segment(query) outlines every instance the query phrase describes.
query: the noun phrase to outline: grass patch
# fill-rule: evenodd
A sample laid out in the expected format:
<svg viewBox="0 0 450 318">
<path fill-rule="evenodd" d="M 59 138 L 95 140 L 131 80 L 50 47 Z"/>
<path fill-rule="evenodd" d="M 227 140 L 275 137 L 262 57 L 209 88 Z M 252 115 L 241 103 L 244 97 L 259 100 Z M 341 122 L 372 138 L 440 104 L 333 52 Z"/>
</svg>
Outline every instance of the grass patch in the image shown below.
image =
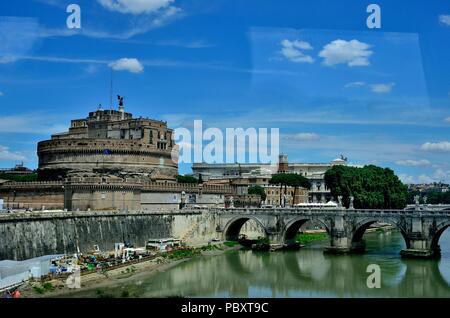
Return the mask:
<svg viewBox="0 0 450 318">
<path fill-rule="evenodd" d="M 208 251 L 220 249 L 217 245 L 211 245 L 213 244 L 209 245 L 203 246 L 199 248 L 202 251 Z"/>
<path fill-rule="evenodd" d="M 226 241 L 222 244 L 228 247 L 233 247 L 239 244 L 237 241 Z"/>
<path fill-rule="evenodd" d="M 100 298 L 114 298 L 114 295 L 110 294 L 111 293 L 106 293 L 102 290 L 98 289 L 99 290 L 96 290 L 97 297 Z"/>
<path fill-rule="evenodd" d="M 170 259 L 177 259 L 191 257 L 197 255 L 198 255 L 201 253 L 199 249 L 183 249 L 181 250 L 175 250 L 169 253 L 167 253 L 163 254 L 163 257 Z"/>
<path fill-rule="evenodd" d="M 124 270 L 120 272 L 123 274 L 125 274 L 134 273 L 136 271 L 136 267 L 134 266 L 130 266 L 132 267 L 128 267 Z"/>
<path fill-rule="evenodd" d="M 301 244 L 308 244 L 313 242 L 326 240 L 328 237 L 327 233 L 300 233 L 296 235 L 296 241 Z"/>
<path fill-rule="evenodd" d="M 50 282 L 46 282 L 40 286 L 33 286 L 34 291 L 39 294 L 45 294 L 43 293 L 50 291 L 52 291 L 56 288 Z"/>
<path fill-rule="evenodd" d="M 45 289 L 43 290 L 50 291 L 51 291 L 55 289 L 55 287 L 51 284 L 53 283 L 47 282 L 45 283 L 44 283 L 42 287 Z"/>
<path fill-rule="evenodd" d="M 44 294 L 45 292 L 44 288 L 38 286 L 34 286 L 33 288 L 36 293 L 40 294 Z"/>
</svg>

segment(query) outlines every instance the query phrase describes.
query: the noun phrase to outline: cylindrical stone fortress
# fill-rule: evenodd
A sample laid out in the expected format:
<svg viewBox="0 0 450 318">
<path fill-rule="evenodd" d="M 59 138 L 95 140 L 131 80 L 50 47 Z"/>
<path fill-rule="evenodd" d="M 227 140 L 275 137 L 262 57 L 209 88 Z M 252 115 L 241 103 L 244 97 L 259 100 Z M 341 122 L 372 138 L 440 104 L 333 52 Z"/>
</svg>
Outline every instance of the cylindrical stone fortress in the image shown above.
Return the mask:
<svg viewBox="0 0 450 318">
<path fill-rule="evenodd" d="M 171 152 L 175 145 L 172 139 L 173 130 L 168 128 L 165 122 L 144 118 L 133 118 L 132 114 L 124 112 L 123 105 L 117 110 L 104 110 L 100 108 L 95 112 L 91 112 L 87 118 L 83 119 L 72 120 L 71 126 L 68 132 L 52 135 L 51 140 L 38 142 L 38 150 L 39 164 L 38 175 L 40 180 L 60 180 L 66 177 L 75 175 L 90 176 L 102 174 L 124 177 L 141 177 L 156 180 L 174 180 L 178 172 L 178 164 L 172 160 Z"/>
</svg>

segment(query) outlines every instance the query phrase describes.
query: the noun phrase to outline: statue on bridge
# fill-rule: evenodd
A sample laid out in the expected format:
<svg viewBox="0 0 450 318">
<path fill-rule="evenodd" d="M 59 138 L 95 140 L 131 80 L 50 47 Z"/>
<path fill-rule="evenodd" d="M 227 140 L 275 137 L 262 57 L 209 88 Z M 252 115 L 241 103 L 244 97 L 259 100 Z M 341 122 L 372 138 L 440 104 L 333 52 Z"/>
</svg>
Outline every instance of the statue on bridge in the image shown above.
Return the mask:
<svg viewBox="0 0 450 318">
<path fill-rule="evenodd" d="M 352 196 L 349 197 L 350 200 L 349 209 L 354 209 L 354 197 Z"/>
<path fill-rule="evenodd" d="M 342 207 L 343 206 L 342 201 L 343 196 L 338 196 L 338 207 Z"/>
<path fill-rule="evenodd" d="M 232 195 L 230 198 L 230 206 L 228 207 L 233 208 L 234 208 L 234 199 Z"/>
<path fill-rule="evenodd" d="M 415 195 L 414 197 L 415 207 L 416 210 L 419 210 L 420 204 L 420 197 L 419 195 Z"/>
</svg>

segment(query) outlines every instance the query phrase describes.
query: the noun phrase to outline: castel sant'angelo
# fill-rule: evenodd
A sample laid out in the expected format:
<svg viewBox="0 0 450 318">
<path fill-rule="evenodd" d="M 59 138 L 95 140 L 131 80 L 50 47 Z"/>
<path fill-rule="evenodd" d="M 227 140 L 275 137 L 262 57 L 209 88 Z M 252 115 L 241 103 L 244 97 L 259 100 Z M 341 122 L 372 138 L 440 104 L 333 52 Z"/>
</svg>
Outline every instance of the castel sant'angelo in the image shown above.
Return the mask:
<svg viewBox="0 0 450 318">
<path fill-rule="evenodd" d="M 95 112 L 91 112 L 87 118 L 72 120 L 68 132 L 61 133 L 52 135 L 50 140 L 39 142 L 37 153 L 39 158 L 38 179 L 42 181 L 52 181 L 63 180 L 68 177 L 79 177 L 114 176 L 124 178 L 137 178 L 145 180 L 175 181 L 178 170 L 178 165 L 172 158 L 174 143 L 172 138 L 173 130 L 168 128 L 166 122 L 145 118 L 133 118 L 132 114 L 124 111 L 123 98 L 119 96 L 119 110 L 105 110 L 100 107 Z"/>
<path fill-rule="evenodd" d="M 86 211 L 90 210 L 125 211 L 155 211 L 171 209 L 177 209 L 182 202 L 216 206 L 224 203 L 225 196 L 233 193 L 231 186 L 188 183 L 190 184 L 177 183 L 178 167 L 178 150 L 173 140 L 173 130 L 168 127 L 166 122 L 142 117 L 134 118 L 132 114 L 125 112 L 123 97 L 118 96 L 119 105 L 117 110 L 110 109 L 105 110 L 100 107 L 86 118 L 73 120 L 67 132 L 52 135 L 50 140 L 38 142 L 37 151 L 39 160 L 38 169 L 38 182 L 0 182 L 0 195 L 6 208 L 33 210 L 51 210 Z"/>
</svg>

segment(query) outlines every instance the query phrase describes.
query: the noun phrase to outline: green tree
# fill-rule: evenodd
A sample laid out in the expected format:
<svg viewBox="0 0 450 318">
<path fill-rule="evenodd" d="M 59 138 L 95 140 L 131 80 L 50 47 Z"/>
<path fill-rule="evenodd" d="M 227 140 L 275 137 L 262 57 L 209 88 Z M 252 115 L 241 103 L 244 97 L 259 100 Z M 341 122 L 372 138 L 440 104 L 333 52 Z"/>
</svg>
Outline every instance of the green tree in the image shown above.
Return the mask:
<svg viewBox="0 0 450 318">
<path fill-rule="evenodd" d="M 4 173 L 0 173 L 0 179 L 13 181 L 20 182 L 28 182 L 37 181 L 37 174 L 35 173 L 33 173 L 25 175 L 19 175 Z"/>
<path fill-rule="evenodd" d="M 355 208 L 370 208 L 402 209 L 406 206 L 408 195 L 407 190 L 407 186 L 401 182 L 391 169 L 378 167 L 373 165 L 369 165 L 362 168 L 343 166 L 334 166 L 325 173 L 325 183 L 330 190 L 333 197 L 342 196 L 344 205 L 348 207 L 350 195 L 354 197 L 354 204 Z"/>
<path fill-rule="evenodd" d="M 289 179 L 285 173 L 276 173 L 278 174 L 273 174 L 270 180 L 269 181 L 270 184 L 279 185 L 280 187 L 280 197 L 279 201 L 281 205 L 282 199 L 282 189 L 284 185 L 286 188 Z"/>
<path fill-rule="evenodd" d="M 287 174 L 288 185 L 295 188 L 294 189 L 293 200 L 293 204 L 295 204 L 295 200 L 298 187 L 299 188 L 304 188 L 309 190 L 311 187 L 311 183 L 308 179 L 301 175 L 297 174 Z"/>
<path fill-rule="evenodd" d="M 248 194 L 253 195 L 259 195 L 261 196 L 261 200 L 264 201 L 266 200 L 266 194 L 264 188 L 258 185 L 256 185 L 248 188 Z"/>
<path fill-rule="evenodd" d="M 311 185 L 310 181 L 306 178 L 298 174 L 277 173 L 277 174 L 272 175 L 272 177 L 269 183 L 272 184 L 280 185 L 280 203 L 283 201 L 281 200 L 282 194 L 282 189 L 284 186 L 284 194 L 286 194 L 287 190 L 287 186 L 295 187 L 294 188 L 294 196 L 295 198 L 297 188 L 301 187 L 305 188 L 310 189 Z"/>
<path fill-rule="evenodd" d="M 421 203 L 423 203 L 423 197 L 427 196 L 427 204 L 450 204 L 450 192 L 427 191 L 420 192 L 418 191 L 409 191 L 408 194 L 408 198 L 407 203 L 410 204 L 414 204 L 414 196 L 418 195 L 419 196 L 421 197 Z"/>
<path fill-rule="evenodd" d="M 177 178 L 177 182 L 180 183 L 193 183 L 198 184 L 199 182 L 200 181 L 196 178 L 191 176 L 178 175 Z"/>
</svg>

